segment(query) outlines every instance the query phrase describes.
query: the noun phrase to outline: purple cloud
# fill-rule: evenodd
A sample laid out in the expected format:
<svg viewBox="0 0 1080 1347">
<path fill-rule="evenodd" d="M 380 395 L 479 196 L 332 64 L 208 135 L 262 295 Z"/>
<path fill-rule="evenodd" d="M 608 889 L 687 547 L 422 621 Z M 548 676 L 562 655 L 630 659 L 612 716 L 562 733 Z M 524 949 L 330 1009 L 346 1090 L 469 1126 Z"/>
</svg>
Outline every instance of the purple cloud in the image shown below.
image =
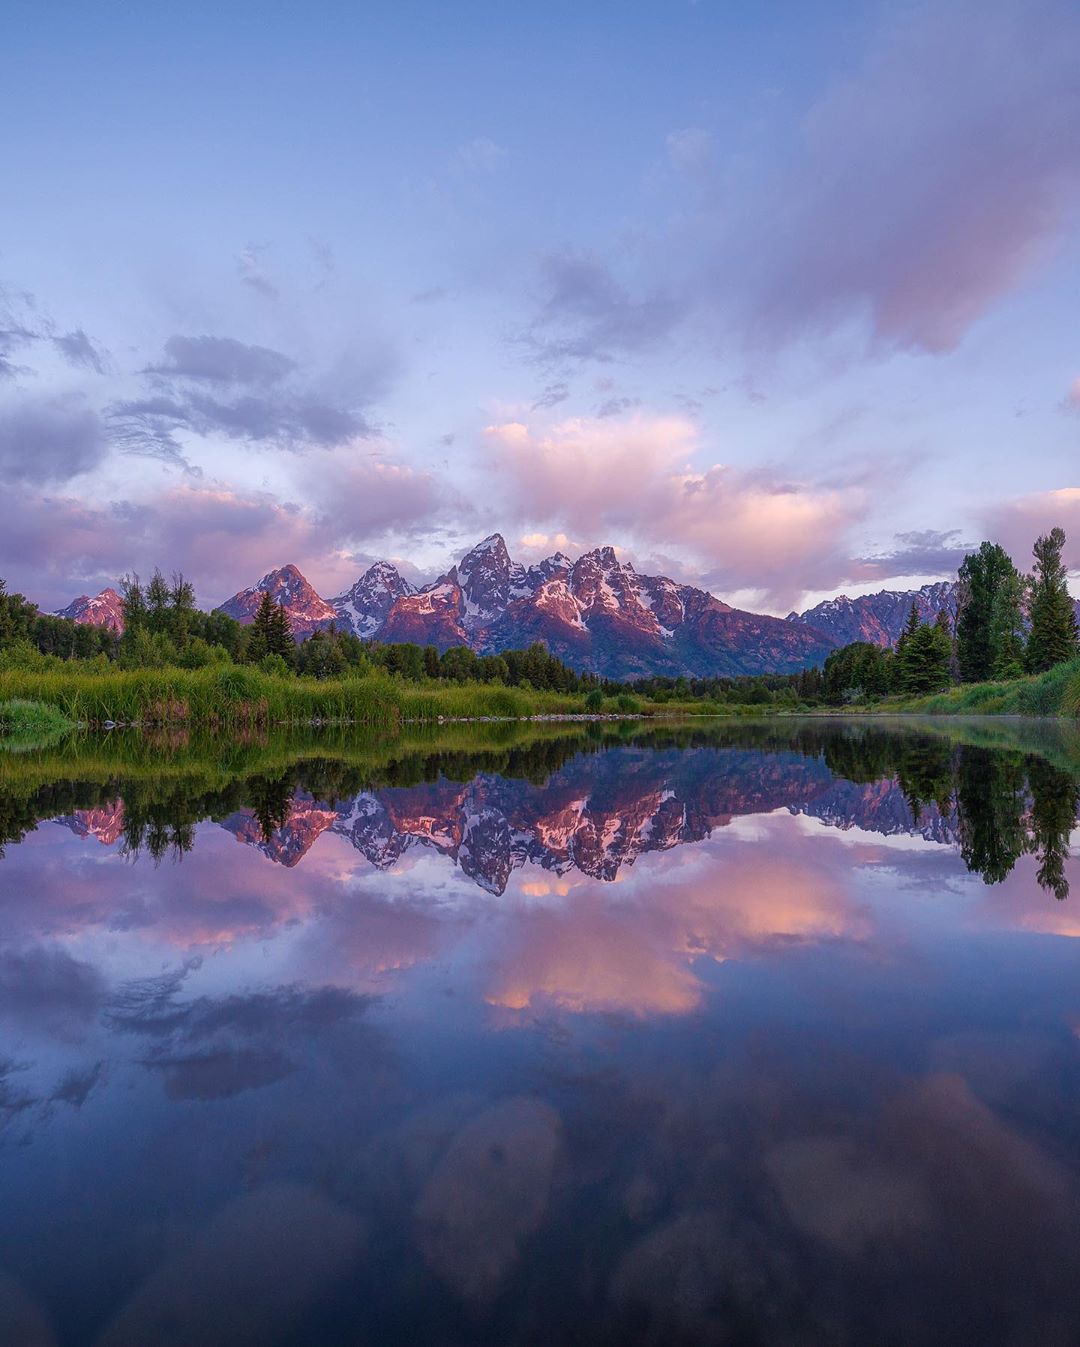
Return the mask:
<svg viewBox="0 0 1080 1347">
<path fill-rule="evenodd" d="M 1080 12 L 1055 0 L 961 0 L 946 4 L 926 2 L 901 8 L 857 72 L 834 85 L 811 110 L 804 124 L 801 160 L 766 200 L 753 203 L 723 282 L 747 275 L 746 317 L 760 336 L 772 340 L 862 314 L 876 342 L 937 352 L 953 349 L 968 328 L 1044 254 L 1063 226 L 1080 184 Z"/>
</svg>

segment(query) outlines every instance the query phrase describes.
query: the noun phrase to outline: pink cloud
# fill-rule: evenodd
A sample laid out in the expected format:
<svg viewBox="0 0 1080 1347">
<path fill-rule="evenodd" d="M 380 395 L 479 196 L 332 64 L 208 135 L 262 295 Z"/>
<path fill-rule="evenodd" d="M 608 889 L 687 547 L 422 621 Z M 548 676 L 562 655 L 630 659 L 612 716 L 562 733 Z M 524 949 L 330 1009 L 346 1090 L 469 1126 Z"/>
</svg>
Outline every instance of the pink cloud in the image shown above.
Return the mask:
<svg viewBox="0 0 1080 1347">
<path fill-rule="evenodd" d="M 115 582 L 123 572 L 181 569 L 193 581 L 201 603 L 214 605 L 279 565 L 295 562 L 323 594 L 336 594 L 357 579 L 356 551 L 394 531 L 409 533 L 434 520 L 446 502 L 434 479 L 414 470 L 366 458 L 356 462 L 331 462 L 317 480 L 310 505 L 300 506 L 261 492 L 243 492 L 229 485 L 182 485 L 145 499 L 95 502 L 25 492 L 14 503 L 0 543 L 0 571 L 11 588 L 21 590 L 46 609 L 62 605 L 75 594 Z"/>
<path fill-rule="evenodd" d="M 906 5 L 894 14 L 860 69 L 828 91 L 805 118 L 801 159 L 792 174 L 779 183 L 766 212 L 756 203 L 742 244 L 756 322 L 763 333 L 785 336 L 797 327 L 826 325 L 852 313 L 864 312 L 876 341 L 940 352 L 952 348 L 998 296 L 1012 288 L 1048 251 L 1075 205 L 1080 184 L 1080 18 L 1074 6 L 1051 0 Z"/>
<path fill-rule="evenodd" d="M 634 416 L 627 419 L 575 418 L 537 432 L 518 422 L 487 427 L 486 439 L 495 467 L 508 483 L 514 510 L 532 523 L 558 523 L 560 532 L 597 544 L 613 539 L 651 551 L 681 552 L 684 565 L 724 589 L 756 588 L 785 603 L 806 589 L 837 582 L 848 570 L 846 540 L 865 508 L 865 489 L 859 484 L 822 486 L 784 481 L 768 471 L 750 472 L 719 464 L 700 471 L 689 462 L 698 449 L 698 428 L 686 418 Z"/>
<path fill-rule="evenodd" d="M 1004 546 L 1021 570 L 1027 570 L 1031 562 L 1031 549 L 1036 538 L 1056 526 L 1062 527 L 1066 534 L 1065 561 L 1070 570 L 1080 570 L 1080 485 L 1031 494 L 992 508 L 985 517 L 987 536 Z"/>
</svg>

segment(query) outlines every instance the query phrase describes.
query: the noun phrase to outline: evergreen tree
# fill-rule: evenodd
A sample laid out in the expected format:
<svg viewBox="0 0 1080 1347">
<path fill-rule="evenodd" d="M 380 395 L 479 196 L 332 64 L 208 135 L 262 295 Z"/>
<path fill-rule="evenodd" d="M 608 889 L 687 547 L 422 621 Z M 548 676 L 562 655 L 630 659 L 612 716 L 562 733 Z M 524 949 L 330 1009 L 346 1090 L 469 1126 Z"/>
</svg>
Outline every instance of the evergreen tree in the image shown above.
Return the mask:
<svg viewBox="0 0 1080 1347">
<path fill-rule="evenodd" d="M 1055 527 L 1049 534 L 1038 537 L 1033 549 L 1036 567 L 1028 579 L 1030 633 L 1025 654 L 1025 669 L 1030 673 L 1041 672 L 1080 654 L 1080 634 L 1072 601 L 1067 588 L 1067 572 L 1061 557 L 1066 535 L 1060 527 Z"/>
<path fill-rule="evenodd" d="M 959 569 L 956 633 L 957 661 L 961 682 L 976 682 L 1015 675 L 1017 663 L 1022 651 L 1022 580 L 1012 560 L 1000 545 L 984 541 L 976 552 L 968 555 Z"/>
<path fill-rule="evenodd" d="M 941 614 L 933 624 L 919 624 L 917 610 L 914 605 L 898 645 L 895 658 L 897 690 L 907 695 L 924 695 L 942 690 L 948 684 L 952 646 L 947 614 Z"/>
<path fill-rule="evenodd" d="M 273 650 L 270 643 L 274 626 L 276 605 L 270 593 L 265 590 L 261 595 L 259 603 L 244 645 L 244 656 L 249 662 L 257 663 Z"/>
<path fill-rule="evenodd" d="M 268 652 L 278 654 L 287 659 L 292 658 L 296 648 L 287 611 L 282 604 L 273 604 L 267 634 Z"/>
</svg>

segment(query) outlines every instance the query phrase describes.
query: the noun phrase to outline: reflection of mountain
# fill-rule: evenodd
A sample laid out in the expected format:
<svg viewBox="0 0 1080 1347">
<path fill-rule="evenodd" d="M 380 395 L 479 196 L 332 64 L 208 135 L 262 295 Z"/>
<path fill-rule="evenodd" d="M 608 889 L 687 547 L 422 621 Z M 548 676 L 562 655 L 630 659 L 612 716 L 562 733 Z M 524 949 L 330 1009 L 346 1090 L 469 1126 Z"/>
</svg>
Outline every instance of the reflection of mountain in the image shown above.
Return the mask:
<svg viewBox="0 0 1080 1347">
<path fill-rule="evenodd" d="M 913 833 L 941 843 L 956 841 L 954 820 L 925 805 L 917 822 L 900 785 L 893 779 L 858 784 L 836 778 L 822 760 L 791 754 L 768 755 L 741 749 L 658 752 L 622 749 L 599 756 L 575 758 L 541 785 L 481 773 L 467 783 L 448 781 L 366 791 L 334 808 L 301 791 L 292 798 L 283 822 L 266 837 L 252 809 L 232 813 L 222 826 L 278 863 L 294 866 L 325 830 L 346 838 L 375 868 L 390 869 L 408 852 L 426 848 L 448 857 L 483 889 L 502 894 L 513 870 L 528 862 L 560 875 L 572 870 L 609 882 L 641 855 L 700 840 L 738 816 L 787 809 L 821 819 L 826 824 L 888 834 Z"/>
<path fill-rule="evenodd" d="M 391 870 L 408 852 L 432 851 L 446 857 L 489 893 L 503 893 L 514 869 L 528 863 L 560 875 L 571 870 L 611 882 L 640 855 L 703 839 L 738 816 L 784 810 L 818 819 L 826 826 L 887 835 L 908 835 L 957 848 L 964 863 L 991 884 L 1006 877 L 1023 854 L 1038 857 L 1037 882 L 1060 899 L 1069 894 L 1065 866 L 1080 800 L 1077 777 L 1035 754 L 951 743 L 946 739 L 873 727 L 723 726 L 710 735 L 658 731 L 643 742 L 540 744 L 510 755 L 437 755 L 393 765 L 380 781 L 315 758 L 279 775 L 238 777 L 208 793 L 192 795 L 131 782 L 119 804 L 109 787 L 52 787 L 0 817 L 0 838 L 22 837 L 40 817 L 55 817 L 81 835 L 159 859 L 191 850 L 199 821 L 214 818 L 238 839 L 281 865 L 295 866 L 325 831 L 345 839 L 378 869 Z"/>
<path fill-rule="evenodd" d="M 76 810 L 70 815 L 62 817 L 56 820 L 80 837 L 94 838 L 105 845 L 114 845 L 123 835 L 125 819 L 125 811 L 123 801 L 119 800 L 112 804 L 92 809 Z"/>
<path fill-rule="evenodd" d="M 306 854 L 320 834 L 335 822 L 337 815 L 333 808 L 319 803 L 302 794 L 297 794 L 289 803 L 285 820 L 267 836 L 254 810 L 245 809 L 231 814 L 221 824 L 243 843 L 255 846 L 271 859 L 288 867 L 296 865 Z"/>
</svg>

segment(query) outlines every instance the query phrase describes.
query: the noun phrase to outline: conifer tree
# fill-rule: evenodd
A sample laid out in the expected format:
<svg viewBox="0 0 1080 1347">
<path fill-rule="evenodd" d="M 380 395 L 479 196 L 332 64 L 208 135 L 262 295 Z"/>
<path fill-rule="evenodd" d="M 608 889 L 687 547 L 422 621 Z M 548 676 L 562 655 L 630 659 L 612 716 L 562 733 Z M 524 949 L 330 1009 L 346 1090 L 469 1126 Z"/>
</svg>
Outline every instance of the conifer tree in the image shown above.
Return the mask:
<svg viewBox="0 0 1080 1347">
<path fill-rule="evenodd" d="M 1080 634 L 1072 601 L 1067 588 L 1067 572 L 1061 556 L 1065 540 L 1064 530 L 1056 526 L 1049 534 L 1038 537 L 1033 549 L 1035 561 L 1034 571 L 1028 578 L 1028 592 L 1030 629 L 1025 656 L 1025 667 L 1028 673 L 1041 672 L 1080 654 Z"/>
<path fill-rule="evenodd" d="M 261 596 L 245 646 L 246 656 L 252 662 L 258 662 L 272 651 L 271 640 L 276 606 L 269 592 L 264 591 Z"/>
<path fill-rule="evenodd" d="M 1023 648 L 1022 631 L 1022 580 L 1011 558 L 998 544 L 983 541 L 977 552 L 968 555 L 959 569 L 956 631 L 957 663 L 961 682 L 973 682 L 1016 676 Z"/>
<path fill-rule="evenodd" d="M 295 644 L 287 611 L 282 604 L 273 604 L 267 632 L 268 652 L 281 655 L 285 658 L 291 658 L 295 651 Z"/>
</svg>

